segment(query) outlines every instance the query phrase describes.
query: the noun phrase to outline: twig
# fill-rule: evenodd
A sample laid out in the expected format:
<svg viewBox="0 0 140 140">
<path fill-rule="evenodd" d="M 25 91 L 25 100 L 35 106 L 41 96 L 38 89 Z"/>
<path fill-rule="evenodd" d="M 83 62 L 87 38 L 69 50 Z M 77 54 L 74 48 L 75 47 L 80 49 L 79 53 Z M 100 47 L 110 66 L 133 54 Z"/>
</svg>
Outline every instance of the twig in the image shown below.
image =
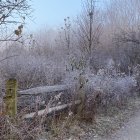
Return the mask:
<svg viewBox="0 0 140 140">
<path fill-rule="evenodd" d="M 14 56 L 9 56 L 1 60 L 0 59 L 0 63 L 10 58 L 17 56 L 20 56 L 18 55 L 12 55 Z"/>
</svg>

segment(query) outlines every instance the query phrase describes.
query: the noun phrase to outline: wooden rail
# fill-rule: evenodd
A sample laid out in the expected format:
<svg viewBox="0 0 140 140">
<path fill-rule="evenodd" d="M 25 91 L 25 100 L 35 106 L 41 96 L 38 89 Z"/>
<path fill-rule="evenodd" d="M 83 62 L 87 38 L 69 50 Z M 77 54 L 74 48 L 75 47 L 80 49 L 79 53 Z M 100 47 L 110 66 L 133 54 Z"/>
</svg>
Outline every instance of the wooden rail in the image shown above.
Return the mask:
<svg viewBox="0 0 140 140">
<path fill-rule="evenodd" d="M 66 90 L 70 89 L 70 86 L 64 85 L 56 85 L 54 86 L 45 86 L 33 88 L 21 91 L 18 91 L 18 94 L 21 95 L 38 95 L 39 94 L 53 92 L 57 92 Z"/>
<path fill-rule="evenodd" d="M 38 116 L 46 115 L 51 114 L 51 113 L 56 111 L 60 111 L 64 109 L 73 105 L 78 105 L 82 102 L 80 100 L 76 100 L 78 101 L 75 101 L 71 103 L 58 106 L 50 108 L 47 108 L 43 110 L 40 110 L 40 111 L 27 114 L 22 117 L 25 119 L 33 118 L 35 116 L 36 112 Z"/>
</svg>

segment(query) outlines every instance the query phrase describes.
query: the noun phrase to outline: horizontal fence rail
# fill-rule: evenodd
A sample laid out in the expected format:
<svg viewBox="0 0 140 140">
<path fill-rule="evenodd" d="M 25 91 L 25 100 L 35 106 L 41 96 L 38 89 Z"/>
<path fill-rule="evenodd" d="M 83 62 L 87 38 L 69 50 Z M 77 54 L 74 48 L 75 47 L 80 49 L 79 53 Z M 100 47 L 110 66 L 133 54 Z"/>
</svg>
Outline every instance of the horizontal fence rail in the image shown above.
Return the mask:
<svg viewBox="0 0 140 140">
<path fill-rule="evenodd" d="M 70 86 L 66 85 L 56 85 L 54 86 L 45 86 L 33 88 L 21 91 L 18 91 L 18 94 L 21 95 L 36 95 L 46 93 L 53 92 L 57 92 L 66 90 L 70 89 Z"/>
<path fill-rule="evenodd" d="M 51 113 L 56 111 L 60 111 L 64 109 L 73 105 L 78 105 L 82 102 L 80 100 L 76 100 L 78 101 L 75 101 L 71 103 L 58 106 L 50 108 L 47 108 L 43 110 L 38 111 L 37 114 L 38 116 L 51 114 Z M 34 113 L 30 113 L 23 116 L 24 120 L 25 119 L 33 118 L 35 116 L 36 112 L 32 112 Z"/>
</svg>

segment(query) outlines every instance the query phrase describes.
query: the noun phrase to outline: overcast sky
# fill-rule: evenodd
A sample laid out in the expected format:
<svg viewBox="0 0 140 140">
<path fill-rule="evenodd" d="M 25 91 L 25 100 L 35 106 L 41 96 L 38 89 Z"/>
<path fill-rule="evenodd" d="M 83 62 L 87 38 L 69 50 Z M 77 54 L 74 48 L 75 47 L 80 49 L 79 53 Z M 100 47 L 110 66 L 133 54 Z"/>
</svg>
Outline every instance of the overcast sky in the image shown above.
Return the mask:
<svg viewBox="0 0 140 140">
<path fill-rule="evenodd" d="M 45 28 L 49 27 L 48 28 L 52 27 L 53 28 L 61 26 L 64 22 L 64 18 L 68 17 L 68 15 L 71 19 L 75 17 L 80 13 L 82 5 L 81 2 L 81 0 L 32 0 L 32 2 L 31 4 L 34 11 L 32 14 L 34 21 L 33 19 L 33 23 L 31 20 L 28 20 L 28 23 L 26 27 L 26 30 L 31 31 L 35 31 L 37 30 L 45 27 Z M 100 1 L 100 3 L 98 2 L 100 5 L 101 3 Z M 99 0 L 102 1 L 104 0 Z"/>
</svg>

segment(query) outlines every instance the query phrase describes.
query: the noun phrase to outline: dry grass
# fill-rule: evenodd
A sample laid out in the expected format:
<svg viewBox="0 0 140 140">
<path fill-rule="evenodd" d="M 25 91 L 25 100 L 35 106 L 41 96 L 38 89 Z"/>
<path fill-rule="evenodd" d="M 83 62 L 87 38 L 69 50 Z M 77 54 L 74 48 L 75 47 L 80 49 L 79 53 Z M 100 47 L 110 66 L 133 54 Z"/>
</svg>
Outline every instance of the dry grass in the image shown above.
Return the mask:
<svg viewBox="0 0 140 140">
<path fill-rule="evenodd" d="M 52 140 L 63 140 L 61 139 L 70 140 L 91 140 L 94 138 L 95 140 L 98 138 L 103 138 L 109 137 L 124 125 L 135 113 L 140 107 L 140 98 L 129 98 L 127 101 L 127 103 L 121 107 L 113 106 L 108 108 L 106 115 L 105 113 L 101 111 L 97 114 L 95 116 L 95 121 L 91 123 L 91 122 L 80 121 L 76 115 L 72 115 L 69 117 L 64 119 L 64 118 L 56 125 L 54 130 L 58 130 L 56 131 L 50 131 L 47 136 L 46 138 Z"/>
<path fill-rule="evenodd" d="M 39 137 L 43 131 L 43 127 L 40 125 L 42 125 L 41 123 L 41 119 L 36 117 L 34 117 L 32 121 L 26 120 L 22 119 L 21 113 L 20 115 L 15 116 L 17 117 L 12 118 L 5 116 L 1 117 L 0 122 L 1 129 L 0 130 L 0 139 L 3 140 L 13 139 L 16 140 L 34 140 L 38 138 L 39 138 Z"/>
<path fill-rule="evenodd" d="M 0 121 L 0 140 L 7 140 L 11 139 L 18 140 L 39 140 L 43 139 L 52 140 L 90 140 L 95 139 L 99 137 L 106 137 L 110 135 L 123 126 L 125 122 L 129 120 L 129 118 L 133 115 L 135 111 L 139 109 L 140 105 L 140 98 L 136 97 L 138 98 L 129 98 L 126 103 L 118 107 L 119 106 L 109 106 L 104 112 L 104 109 L 99 107 L 97 101 L 97 104 L 91 104 L 95 99 L 91 100 L 87 102 L 89 104 L 85 104 L 85 107 L 83 112 L 86 117 L 84 118 L 75 112 L 76 108 L 75 106 L 64 111 L 64 113 L 54 112 L 52 115 L 48 116 L 46 111 L 42 116 L 40 116 L 36 113 L 32 119 L 23 119 L 22 116 L 28 112 L 24 110 L 18 114 L 18 115 L 13 118 L 8 117 L 4 116 L 1 116 Z M 51 105 L 51 101 L 50 104 L 47 104 L 46 107 L 47 108 Z M 90 111 L 90 115 L 88 114 Z M 38 110 L 35 111 L 38 112 Z"/>
</svg>

